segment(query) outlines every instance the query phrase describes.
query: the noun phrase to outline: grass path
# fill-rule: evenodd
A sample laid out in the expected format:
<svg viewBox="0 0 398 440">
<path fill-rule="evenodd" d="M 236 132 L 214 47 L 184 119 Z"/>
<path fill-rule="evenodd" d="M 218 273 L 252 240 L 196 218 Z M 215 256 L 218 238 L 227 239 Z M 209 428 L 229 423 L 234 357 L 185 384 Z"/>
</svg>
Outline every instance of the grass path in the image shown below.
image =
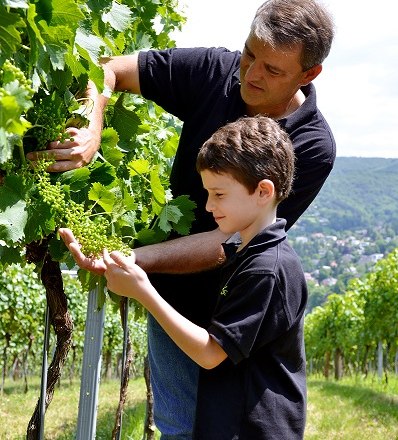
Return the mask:
<svg viewBox="0 0 398 440">
<path fill-rule="evenodd" d="M 308 419 L 305 440 L 398 440 L 398 382 L 396 379 L 388 388 L 377 382 L 367 383 L 351 380 L 339 382 L 311 379 L 309 383 L 308 398 Z"/>
<path fill-rule="evenodd" d="M 387 386 L 375 380 L 346 379 L 340 382 L 326 381 L 320 378 L 310 378 L 308 390 L 308 410 L 305 440 L 398 440 L 398 377 L 394 377 Z M 28 394 L 23 394 L 23 383 L 6 382 L 5 394 L 0 397 L 0 440 L 24 440 L 26 427 L 37 401 L 39 390 L 39 384 L 37 380 L 30 387 Z M 79 393 L 79 383 L 71 385 L 63 383 L 61 387 L 56 389 L 54 397 L 46 416 L 45 440 L 73 440 L 77 417 Z M 123 431 L 122 440 L 141 440 L 143 427 L 142 423 L 145 412 L 145 385 L 142 378 L 130 382 L 125 415 L 123 419 Z M 102 382 L 100 392 L 97 427 L 97 440 L 110 440 L 114 419 L 114 415 L 118 399 L 118 382 Z"/>
</svg>

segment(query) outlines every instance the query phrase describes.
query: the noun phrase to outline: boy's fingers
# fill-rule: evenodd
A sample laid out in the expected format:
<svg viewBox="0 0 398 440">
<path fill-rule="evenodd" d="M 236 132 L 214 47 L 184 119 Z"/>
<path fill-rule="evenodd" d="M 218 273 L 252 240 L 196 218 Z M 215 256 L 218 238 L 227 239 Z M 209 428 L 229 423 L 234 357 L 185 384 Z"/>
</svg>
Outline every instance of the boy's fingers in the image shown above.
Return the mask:
<svg viewBox="0 0 398 440">
<path fill-rule="evenodd" d="M 103 260 L 106 266 L 109 266 L 112 262 L 112 260 L 107 249 L 103 249 Z"/>
<path fill-rule="evenodd" d="M 117 265 L 124 269 L 126 269 L 126 264 L 124 255 L 120 252 L 116 251 L 113 251 L 109 256 Z"/>
</svg>

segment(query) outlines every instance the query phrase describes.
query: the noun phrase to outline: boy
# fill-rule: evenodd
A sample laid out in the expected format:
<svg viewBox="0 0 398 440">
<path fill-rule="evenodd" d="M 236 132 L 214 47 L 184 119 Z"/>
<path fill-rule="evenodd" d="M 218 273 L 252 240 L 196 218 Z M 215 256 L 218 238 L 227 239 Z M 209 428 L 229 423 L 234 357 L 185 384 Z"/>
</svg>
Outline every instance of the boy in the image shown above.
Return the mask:
<svg viewBox="0 0 398 440">
<path fill-rule="evenodd" d="M 109 289 L 118 294 L 135 298 L 146 308 L 179 347 L 201 367 L 194 438 L 200 440 L 219 440 L 302 439 L 304 433 L 306 389 L 303 332 L 303 319 L 307 296 L 306 284 L 299 260 L 286 241 L 285 220 L 276 218 L 277 205 L 290 193 L 294 171 L 294 153 L 288 137 L 275 121 L 263 116 L 240 119 L 221 128 L 202 146 L 197 159 L 197 167 L 208 195 L 206 209 L 212 213 L 221 231 L 232 236 L 224 245 L 227 259 L 221 274 L 220 293 L 210 326 L 206 329 L 195 324 L 182 316 L 161 297 L 149 281 L 145 272 L 134 263 L 135 256 L 125 257 L 116 252 L 110 254 L 104 249 L 105 274 Z"/>
</svg>

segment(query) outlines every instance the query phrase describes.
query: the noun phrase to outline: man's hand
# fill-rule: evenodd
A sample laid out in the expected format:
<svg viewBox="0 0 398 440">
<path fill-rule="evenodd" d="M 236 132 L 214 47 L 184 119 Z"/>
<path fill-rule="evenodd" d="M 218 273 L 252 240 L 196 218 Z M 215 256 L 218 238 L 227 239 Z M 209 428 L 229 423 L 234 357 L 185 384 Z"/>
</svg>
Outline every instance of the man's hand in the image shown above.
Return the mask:
<svg viewBox="0 0 398 440">
<path fill-rule="evenodd" d="M 27 159 L 34 161 L 43 157 L 48 157 L 53 158 L 56 162 L 49 167 L 47 171 L 54 172 L 62 172 L 82 167 L 88 164 L 92 159 L 99 148 L 101 138 L 101 134 L 88 128 L 81 128 L 79 129 L 71 127 L 66 130 L 72 139 L 68 139 L 63 142 L 56 141 L 48 143 L 48 150 L 27 153 Z"/>
<path fill-rule="evenodd" d="M 71 253 L 77 265 L 81 268 L 96 274 L 99 275 L 103 275 L 105 271 L 106 267 L 102 259 L 95 259 L 86 257 L 81 251 L 80 247 L 71 230 L 66 228 L 61 228 L 58 230 L 59 234 Z"/>
</svg>

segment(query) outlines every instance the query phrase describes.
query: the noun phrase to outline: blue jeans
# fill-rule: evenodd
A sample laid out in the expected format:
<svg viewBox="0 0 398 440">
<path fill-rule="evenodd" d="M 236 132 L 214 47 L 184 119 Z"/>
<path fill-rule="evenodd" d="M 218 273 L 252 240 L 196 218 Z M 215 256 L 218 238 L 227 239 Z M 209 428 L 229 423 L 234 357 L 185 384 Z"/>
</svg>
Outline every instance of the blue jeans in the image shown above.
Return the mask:
<svg viewBox="0 0 398 440">
<path fill-rule="evenodd" d="M 192 436 L 195 416 L 199 366 L 182 351 L 175 344 L 152 316 L 148 313 L 148 353 L 154 402 L 154 417 L 156 426 L 162 434 L 160 440 L 191 440 Z"/>
</svg>

